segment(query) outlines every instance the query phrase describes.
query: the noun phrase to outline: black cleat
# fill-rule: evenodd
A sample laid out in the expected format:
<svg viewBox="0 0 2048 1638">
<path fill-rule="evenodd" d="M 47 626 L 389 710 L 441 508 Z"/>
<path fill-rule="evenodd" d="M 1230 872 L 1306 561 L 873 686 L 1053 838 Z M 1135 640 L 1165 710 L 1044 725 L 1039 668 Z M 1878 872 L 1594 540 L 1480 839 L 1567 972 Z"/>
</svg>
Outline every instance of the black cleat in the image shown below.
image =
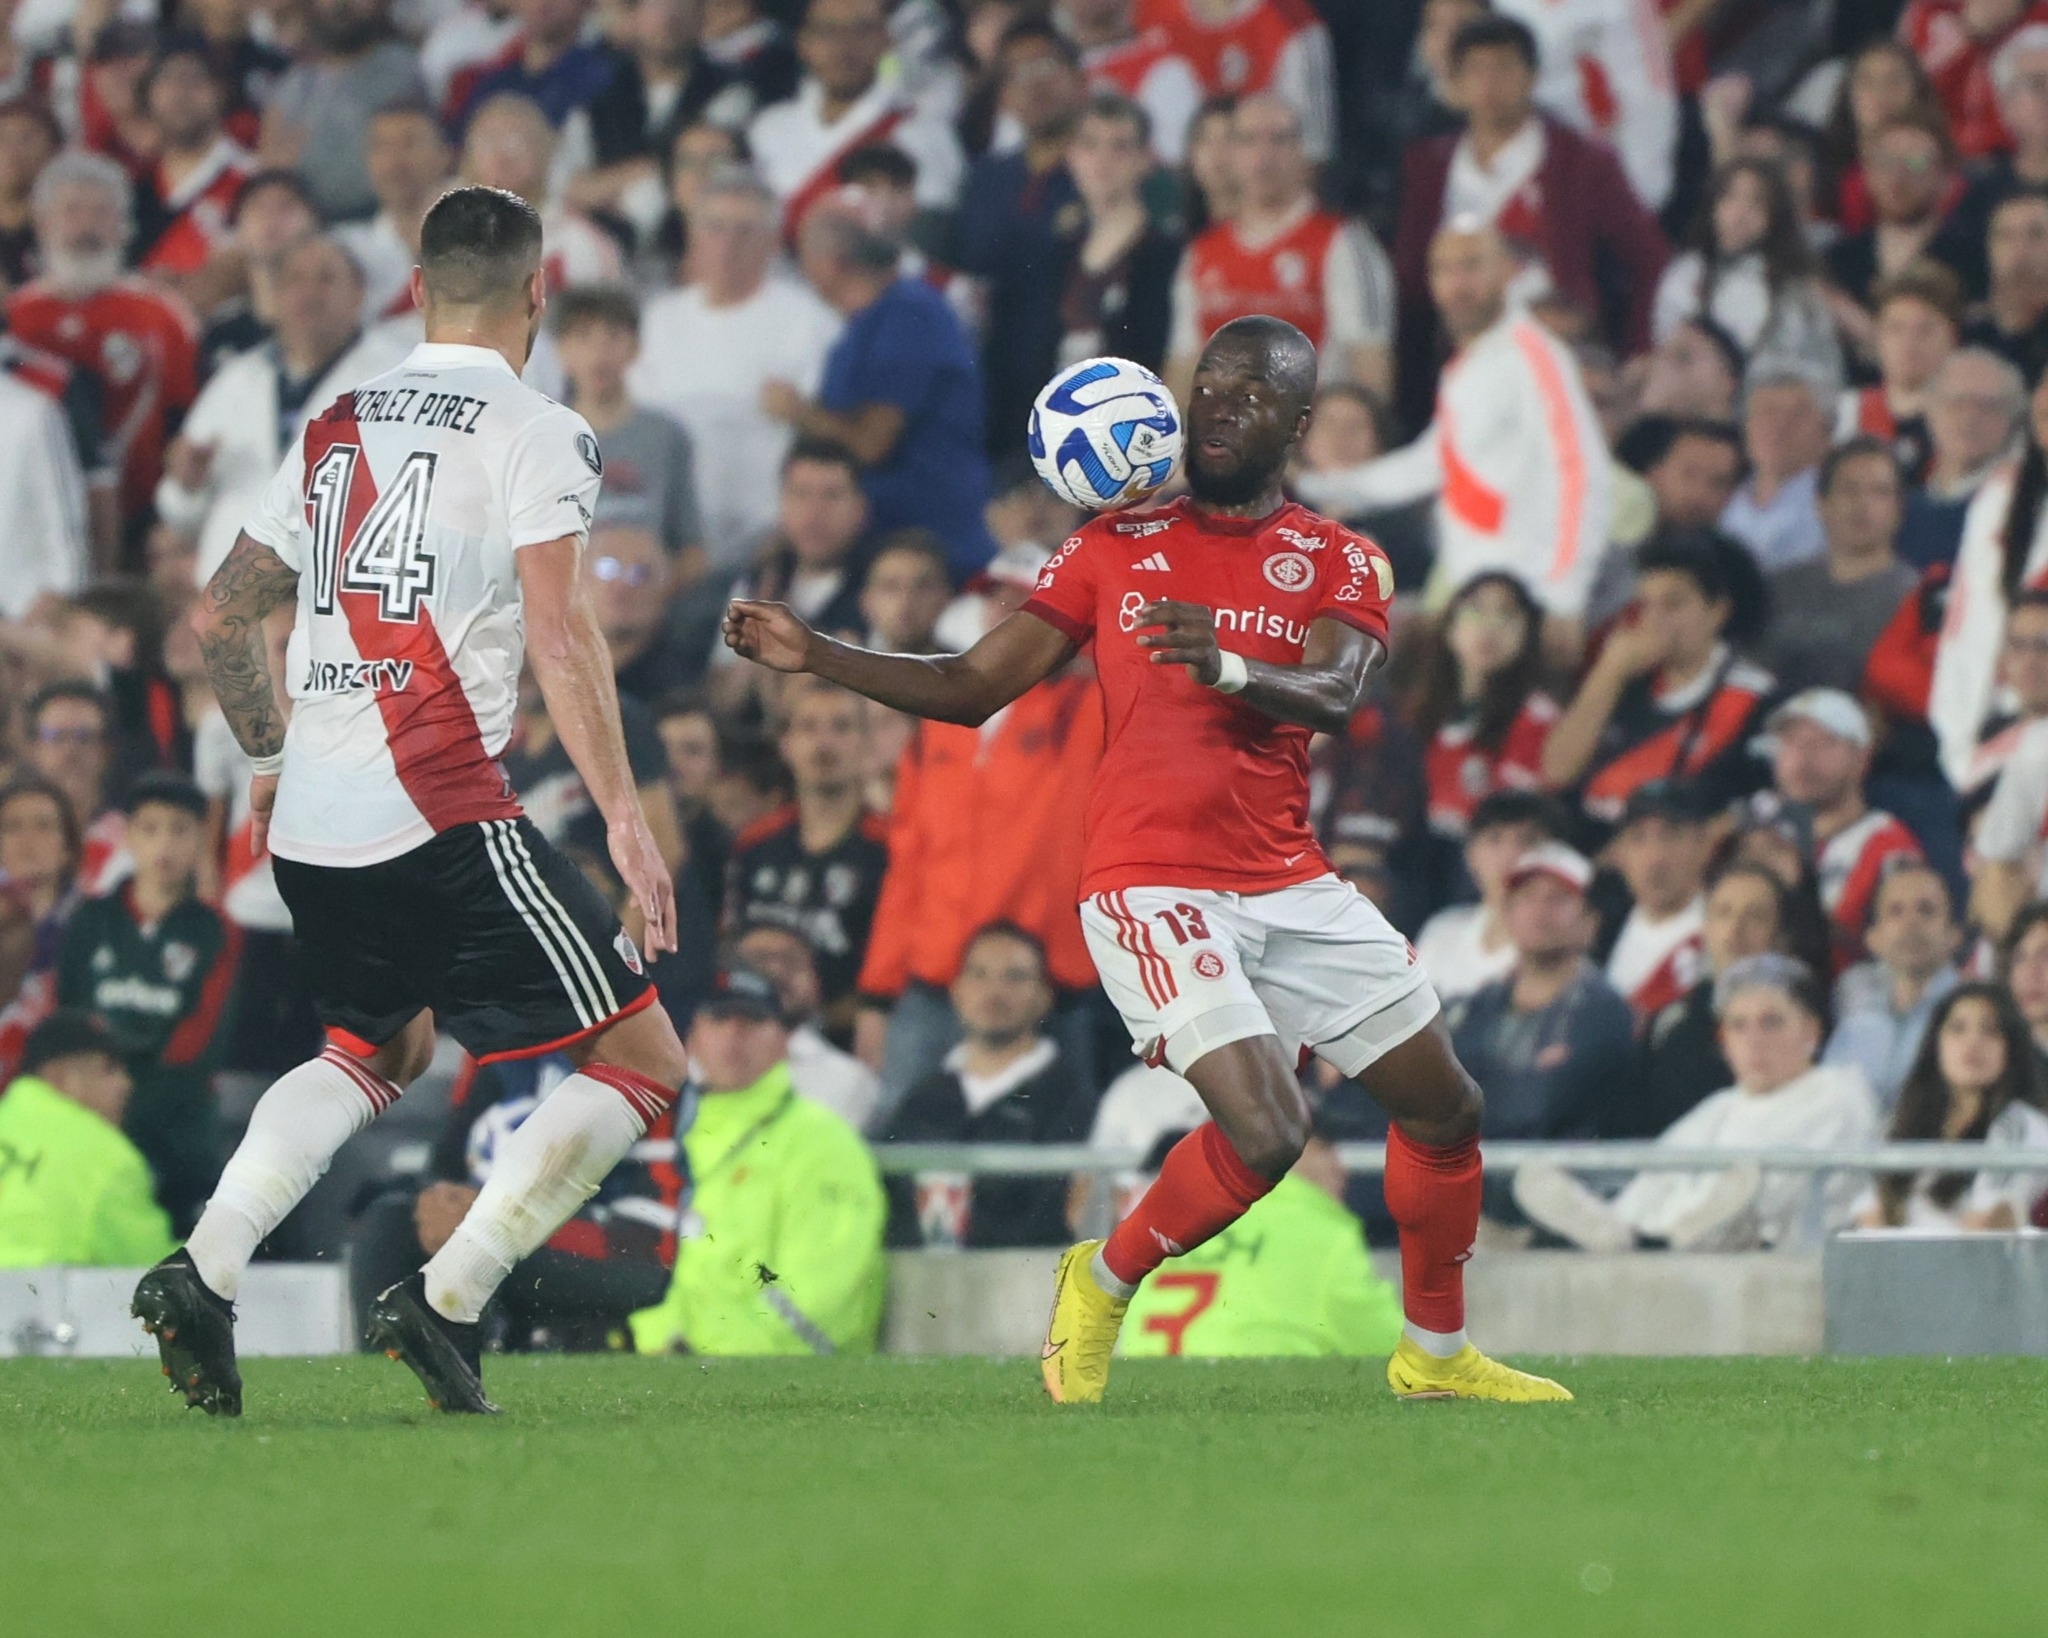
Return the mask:
<svg viewBox="0 0 2048 1638">
<path fill-rule="evenodd" d="M 190 1407 L 199 1407 L 212 1416 L 240 1417 L 242 1410 L 242 1385 L 235 1353 L 233 1304 L 207 1287 L 187 1251 L 180 1249 L 148 1271 L 137 1284 L 130 1310 L 156 1340 L 164 1374 Z"/>
<path fill-rule="evenodd" d="M 384 1291 L 371 1307 L 365 1338 L 368 1345 L 407 1365 L 419 1379 L 433 1408 L 448 1413 L 495 1414 L 499 1409 L 486 1396 L 481 1379 L 481 1325 L 451 1321 L 437 1313 L 426 1299 L 423 1274 L 416 1274 Z"/>
</svg>

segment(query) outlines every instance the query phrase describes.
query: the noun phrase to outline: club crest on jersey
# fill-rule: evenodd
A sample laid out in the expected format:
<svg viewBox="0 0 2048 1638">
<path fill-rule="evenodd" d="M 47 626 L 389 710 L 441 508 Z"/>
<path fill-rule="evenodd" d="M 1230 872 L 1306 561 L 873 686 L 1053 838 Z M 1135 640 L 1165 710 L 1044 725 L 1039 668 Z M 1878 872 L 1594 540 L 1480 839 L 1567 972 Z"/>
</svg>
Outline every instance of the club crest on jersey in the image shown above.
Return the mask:
<svg viewBox="0 0 2048 1638">
<path fill-rule="evenodd" d="M 1195 954 L 1191 962 L 1191 968 L 1195 975 L 1206 980 L 1218 980 L 1224 977 L 1227 969 L 1223 957 L 1213 950 L 1205 949 Z"/>
<path fill-rule="evenodd" d="M 1127 633 L 1134 631 L 1137 627 L 1140 613 L 1149 600 L 1143 594 L 1133 590 L 1123 594 L 1118 613 L 1119 629 Z"/>
<path fill-rule="evenodd" d="M 578 453 L 593 475 L 603 476 L 603 463 L 598 444 L 594 436 L 587 432 L 576 434 L 575 445 Z"/>
<path fill-rule="evenodd" d="M 1308 557 L 1298 552 L 1282 552 L 1269 557 L 1263 565 L 1264 576 L 1272 586 L 1283 591 L 1297 591 L 1306 587 L 1314 578 L 1314 565 Z"/>
<path fill-rule="evenodd" d="M 181 984 L 189 977 L 196 967 L 198 955 L 196 948 L 189 944 L 181 942 L 170 942 L 163 947 L 161 955 L 162 968 L 166 977 L 174 984 Z"/>
<path fill-rule="evenodd" d="M 623 963 L 636 977 L 644 975 L 642 960 L 634 942 L 622 927 L 617 933 L 613 941 L 613 947 Z"/>
<path fill-rule="evenodd" d="M 1113 531 L 1120 534 L 1142 538 L 1166 531 L 1173 526 L 1177 519 L 1170 516 L 1116 522 L 1112 524 Z"/>
</svg>

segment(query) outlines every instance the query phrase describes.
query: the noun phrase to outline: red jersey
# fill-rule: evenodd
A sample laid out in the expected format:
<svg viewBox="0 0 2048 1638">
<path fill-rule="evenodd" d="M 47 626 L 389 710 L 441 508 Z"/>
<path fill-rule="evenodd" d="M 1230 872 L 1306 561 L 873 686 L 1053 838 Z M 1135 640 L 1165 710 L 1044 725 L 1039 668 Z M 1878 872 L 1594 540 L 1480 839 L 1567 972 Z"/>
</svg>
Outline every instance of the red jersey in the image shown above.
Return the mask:
<svg viewBox="0 0 2048 1638">
<path fill-rule="evenodd" d="M 1872 809 L 1820 848 L 1816 864 L 1820 895 L 1831 922 L 1837 975 L 1863 956 L 1870 907 L 1890 861 L 1899 856 L 1922 858 L 1919 842 L 1901 821 L 1883 810 Z"/>
<path fill-rule="evenodd" d="M 1543 786 L 1541 763 L 1543 745 L 1560 714 L 1557 704 L 1546 695 L 1537 692 L 1526 700 L 1497 747 L 1490 752 L 1474 743 L 1472 721 L 1468 718 L 1448 722 L 1437 730 L 1426 752 L 1429 820 L 1433 829 L 1447 836 L 1462 837 L 1474 809 L 1483 798 L 1503 790 L 1540 790 Z"/>
<path fill-rule="evenodd" d="M 1273 89 L 1290 48 L 1304 36 L 1325 34 L 1325 27 L 1307 0 L 1263 0 L 1228 22 L 1213 26 L 1195 21 L 1184 0 L 1140 0 L 1135 24 L 1142 35 L 1157 30 L 1166 35 L 1175 51 L 1189 62 L 1209 94 L 1242 97 Z"/>
<path fill-rule="evenodd" d="M 1336 618 L 1384 642 L 1394 577 L 1388 559 L 1372 542 L 1294 503 L 1258 520 L 1216 517 L 1184 499 L 1145 514 L 1111 513 L 1090 521 L 1051 558 L 1024 609 L 1082 645 L 1092 641 L 1106 719 L 1104 754 L 1092 782 L 1085 829 L 1081 896 L 1148 884 L 1266 893 L 1330 871 L 1309 822 L 1309 728 L 1278 722 L 1241 701 L 1195 682 L 1183 667 L 1156 665 L 1138 644 L 1137 612 L 1149 602 L 1171 598 L 1212 608 L 1221 645 L 1257 662 L 1299 664 L 1314 620 Z"/>
<path fill-rule="evenodd" d="M 2001 118 L 1991 66 L 1998 52 L 2020 28 L 2048 20 L 2048 4 L 2029 3 L 1992 39 L 1973 39 L 1964 24 L 1961 0 L 1911 0 L 1898 24 L 1898 34 L 1920 60 L 1948 117 L 1956 148 L 1965 161 L 2008 150 L 2013 145 Z"/>
<path fill-rule="evenodd" d="M 1266 314 L 1281 318 L 1301 329 L 1318 348 L 1324 346 L 1328 318 L 1324 275 L 1333 244 L 1346 225 L 1345 219 L 1329 211 L 1316 210 L 1266 244 L 1255 247 L 1245 244 L 1232 223 L 1220 223 L 1197 238 L 1188 250 L 1188 273 L 1194 294 L 1196 333 L 1205 338 L 1228 321 L 1250 314 Z"/>
<path fill-rule="evenodd" d="M 107 460 L 121 471 L 121 505 L 126 515 L 139 515 L 151 505 L 173 417 L 181 417 L 196 395 L 199 333 L 196 320 L 184 302 L 136 278 L 123 278 L 85 297 L 59 292 L 40 279 L 18 290 L 7 303 L 8 327 L 22 340 L 94 373 L 103 384 L 102 423 Z"/>
</svg>

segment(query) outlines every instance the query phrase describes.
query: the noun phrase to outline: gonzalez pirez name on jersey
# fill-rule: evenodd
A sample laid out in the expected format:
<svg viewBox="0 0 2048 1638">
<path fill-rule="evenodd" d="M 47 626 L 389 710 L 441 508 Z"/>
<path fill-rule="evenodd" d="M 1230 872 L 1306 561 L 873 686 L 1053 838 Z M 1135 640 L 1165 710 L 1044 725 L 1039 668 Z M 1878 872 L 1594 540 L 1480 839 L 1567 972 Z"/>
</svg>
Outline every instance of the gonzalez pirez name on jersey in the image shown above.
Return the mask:
<svg viewBox="0 0 2048 1638">
<path fill-rule="evenodd" d="M 476 434 L 478 420 L 490 400 L 460 393 L 431 391 L 412 387 L 360 390 L 354 394 L 356 425 L 400 423 Z"/>
</svg>

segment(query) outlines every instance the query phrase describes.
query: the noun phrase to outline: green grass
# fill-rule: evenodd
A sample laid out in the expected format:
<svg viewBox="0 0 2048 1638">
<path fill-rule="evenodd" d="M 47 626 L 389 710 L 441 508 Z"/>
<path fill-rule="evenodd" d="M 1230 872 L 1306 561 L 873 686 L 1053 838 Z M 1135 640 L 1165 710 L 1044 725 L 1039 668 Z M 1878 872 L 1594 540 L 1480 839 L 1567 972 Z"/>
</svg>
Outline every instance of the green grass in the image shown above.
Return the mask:
<svg viewBox="0 0 2048 1638">
<path fill-rule="evenodd" d="M 1598 1361 L 1559 1366 L 1581 1398 L 1567 1407 L 1406 1406 L 1388 1398 L 1375 1363 L 1123 1363 L 1105 1408 L 1062 1412 L 1041 1400 L 1030 1364 L 899 1360 L 794 1362 L 508 1359 L 490 1363 L 502 1418 L 458 1421 L 427 1414 L 408 1374 L 380 1359 L 252 1362 L 245 1419 L 215 1424 L 181 1411 L 149 1363 L 0 1362 L 0 1631 L 46 1638 L 152 1635 L 728 1635 L 1308 1635 L 1699 1635 L 1875 1638 L 2041 1630 L 2048 1583 L 2048 1368 L 2032 1361 Z"/>
</svg>

